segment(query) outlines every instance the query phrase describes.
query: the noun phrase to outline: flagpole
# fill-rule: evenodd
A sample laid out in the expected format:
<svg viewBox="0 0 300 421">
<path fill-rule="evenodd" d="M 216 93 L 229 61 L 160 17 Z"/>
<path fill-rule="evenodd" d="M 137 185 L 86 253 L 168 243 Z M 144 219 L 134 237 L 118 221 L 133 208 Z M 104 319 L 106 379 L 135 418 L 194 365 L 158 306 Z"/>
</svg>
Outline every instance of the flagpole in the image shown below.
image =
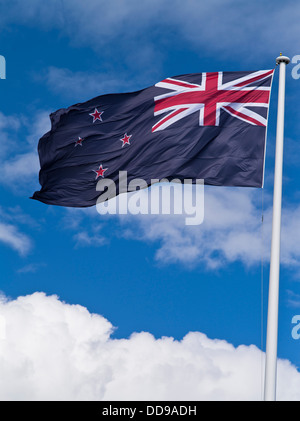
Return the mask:
<svg viewBox="0 0 300 421">
<path fill-rule="evenodd" d="M 289 58 L 280 54 L 276 61 L 279 66 L 279 81 L 278 102 L 277 121 L 276 144 L 273 202 L 272 238 L 271 245 L 270 270 L 269 285 L 268 310 L 267 329 L 266 352 L 265 374 L 264 397 L 265 401 L 276 401 L 276 382 L 277 360 L 278 321 L 279 284 L 280 252 L 281 209 L 282 195 L 282 178 L 283 156 L 284 124 L 285 85 L 286 65 L 290 62 Z"/>
</svg>

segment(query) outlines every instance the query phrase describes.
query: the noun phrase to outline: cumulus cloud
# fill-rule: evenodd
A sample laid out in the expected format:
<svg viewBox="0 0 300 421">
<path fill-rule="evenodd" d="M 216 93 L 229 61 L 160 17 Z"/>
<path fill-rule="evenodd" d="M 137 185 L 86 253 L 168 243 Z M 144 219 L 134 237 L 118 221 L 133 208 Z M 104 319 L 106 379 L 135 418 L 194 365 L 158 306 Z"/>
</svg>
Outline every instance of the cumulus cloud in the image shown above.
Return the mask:
<svg viewBox="0 0 300 421">
<path fill-rule="evenodd" d="M 156 250 L 154 257 L 157 262 L 164 264 L 180 263 L 192 267 L 198 265 L 213 270 L 238 261 L 249 267 L 255 265 L 269 262 L 270 254 L 272 222 L 272 195 L 257 189 L 205 186 L 203 198 L 195 202 L 196 195 L 190 191 L 187 195 L 182 194 L 182 186 L 177 183 L 172 184 L 175 193 L 170 195 L 170 215 L 167 212 L 165 199 L 169 196 L 166 191 L 170 186 L 164 185 L 131 193 L 121 195 L 108 201 L 106 205 L 100 204 L 90 209 L 67 209 L 64 224 L 71 230 L 81 230 L 80 225 L 84 222 L 86 230 L 82 237 L 74 236 L 76 245 L 81 238 L 85 245 L 104 244 L 113 236 L 120 236 L 152 244 Z M 298 239 L 300 235 L 300 224 L 299 220 L 300 204 L 284 201 L 282 212 L 281 237 L 281 263 L 295 270 L 299 270 L 300 253 L 298 245 Z M 186 225 L 187 218 L 202 221 L 202 211 L 204 216 L 203 222 L 198 225 Z M 154 209 L 159 208 L 159 214 L 154 214 L 151 210 L 153 196 Z M 156 189 L 161 189 L 161 196 L 150 193 Z M 109 235 L 104 224 L 109 221 Z M 179 214 L 175 214 L 175 209 L 179 209 Z M 155 202 L 161 200 L 160 204 Z"/>
<path fill-rule="evenodd" d="M 272 206 L 268 204 L 264 212 L 264 224 L 262 225 L 261 193 L 258 189 L 220 188 L 205 186 L 204 191 L 204 219 L 202 224 L 186 226 L 186 213 L 179 215 L 135 215 L 119 216 L 124 230 L 124 235 L 144 241 L 157 244 L 156 259 L 161 262 L 168 263 L 178 262 L 190 265 L 199 264 L 205 264 L 207 268 L 214 269 L 225 264 L 236 261 L 241 261 L 247 265 L 257 264 L 263 259 L 267 260 L 269 256 L 272 215 Z M 283 262 L 289 264 L 298 264 L 295 255 L 298 249 L 293 246 L 299 232 L 293 221 L 297 220 L 297 211 L 286 210 L 283 220 L 283 235 L 284 239 L 283 252 Z M 187 213 L 192 214 L 190 209 Z"/>
<path fill-rule="evenodd" d="M 190 227 L 171 219 L 168 224 L 162 224 L 161 219 L 154 220 L 150 234 L 145 228 L 143 221 L 141 226 L 145 236 L 160 241 L 160 247 L 156 255 L 157 259 L 167 261 L 184 261 L 188 263 L 201 262 L 213 269 L 222 264 L 235 261 L 241 261 L 248 265 L 260 262 L 262 253 L 266 253 L 267 249 L 263 249 L 261 230 L 261 212 L 257 205 L 257 193 L 247 189 L 221 189 L 205 188 L 205 201 L 204 220 L 201 225 Z"/>
<path fill-rule="evenodd" d="M 257 347 L 241 345 L 236 347 L 223 340 L 208 338 L 205 334 L 198 332 L 190 332 L 180 341 L 165 336 L 157 340 L 148 332 L 133 333 L 128 339 L 112 339 L 113 325 L 100 314 L 92 314 L 85 308 L 79 305 L 70 305 L 61 301 L 55 296 L 48 296 L 39 292 L 10 301 L 3 296 L 0 301 L 0 321 L 2 321 L 0 343 L 0 400 L 262 400 L 262 382 L 263 354 Z M 278 360 L 278 400 L 300 400 L 300 373 L 288 360 Z"/>
</svg>

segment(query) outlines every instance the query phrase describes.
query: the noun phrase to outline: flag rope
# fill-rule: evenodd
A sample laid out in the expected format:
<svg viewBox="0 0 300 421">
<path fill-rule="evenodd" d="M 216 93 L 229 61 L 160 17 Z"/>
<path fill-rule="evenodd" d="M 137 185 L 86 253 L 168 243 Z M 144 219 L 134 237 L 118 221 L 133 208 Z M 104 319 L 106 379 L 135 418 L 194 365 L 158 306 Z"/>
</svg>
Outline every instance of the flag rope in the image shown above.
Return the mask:
<svg viewBox="0 0 300 421">
<path fill-rule="evenodd" d="M 264 315 L 264 190 L 262 187 L 261 192 L 261 295 L 261 328 L 260 326 L 261 334 L 261 389 L 261 400 L 263 400 L 264 390 L 264 350 L 263 352 L 264 346 L 264 329 L 263 325 Z"/>
</svg>

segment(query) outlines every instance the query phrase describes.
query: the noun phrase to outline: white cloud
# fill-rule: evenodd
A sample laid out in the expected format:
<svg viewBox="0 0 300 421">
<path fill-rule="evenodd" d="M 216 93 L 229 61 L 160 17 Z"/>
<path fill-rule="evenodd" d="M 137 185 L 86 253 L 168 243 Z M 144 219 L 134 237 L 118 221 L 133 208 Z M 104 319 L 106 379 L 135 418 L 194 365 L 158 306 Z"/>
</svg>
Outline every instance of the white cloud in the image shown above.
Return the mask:
<svg viewBox="0 0 300 421">
<path fill-rule="evenodd" d="M 5 115 L 0 113 L 0 132 L 4 145 L 0 158 L 0 163 L 2 170 L 1 184 L 8 186 L 18 193 L 24 194 L 24 187 L 29 188 L 28 183 L 31 182 L 37 185 L 38 179 L 38 173 L 40 168 L 37 147 L 39 138 L 47 132 L 50 128 L 49 112 L 45 111 L 38 111 L 29 118 L 21 116 L 17 123 L 13 115 Z M 22 137 L 20 137 L 20 130 L 22 127 Z"/>
<path fill-rule="evenodd" d="M 24 212 L 20 206 L 6 207 L 0 206 L 0 219 L 6 223 L 23 225 L 32 228 L 39 228 L 40 224 L 38 220 L 34 218 L 30 215 L 25 213 Z"/>
<path fill-rule="evenodd" d="M 290 307 L 299 308 L 300 306 L 300 294 L 297 294 L 290 290 L 288 290 L 286 291 L 287 295 L 287 302 Z"/>
<path fill-rule="evenodd" d="M 18 184 L 20 179 L 24 180 L 24 178 L 28 179 L 28 177 L 38 177 L 38 173 L 40 168 L 38 156 L 36 152 L 30 152 L 16 155 L 9 159 L 4 162 L 2 166 L 3 176 L 2 183 L 7 184 L 14 184 L 16 189 L 20 188 L 22 191 L 22 187 Z"/>
<path fill-rule="evenodd" d="M 163 215 L 131 216 L 121 219 L 126 235 L 138 239 L 156 243 L 158 248 L 155 259 L 165 263 L 180 262 L 186 264 L 204 264 L 211 269 L 235 261 L 241 261 L 247 265 L 252 265 L 261 261 L 261 256 L 268 260 L 269 250 L 271 219 L 271 210 L 269 206 L 264 212 L 264 227 L 262 232 L 260 200 L 261 192 L 256 189 L 230 188 L 223 188 L 204 186 L 204 220 L 202 224 L 190 226 L 185 225 L 185 215 Z M 297 253 L 290 245 L 296 234 L 287 238 L 288 248 L 285 252 L 285 261 L 291 261 L 291 252 Z M 293 220 L 286 218 L 288 228 Z"/>
<path fill-rule="evenodd" d="M 30 7 L 20 0 L 16 0 L 5 6 L 5 13 L 0 14 L 2 25 L 13 23 L 28 25 L 36 24 L 44 29 L 55 28 L 67 35 L 73 44 L 90 46 L 103 55 L 111 51 L 111 57 L 115 52 L 114 48 L 106 49 L 107 45 L 123 47 L 118 50 L 118 57 L 127 58 L 136 66 L 140 63 L 133 58 L 139 50 L 139 56 L 147 49 L 159 50 L 179 39 L 189 48 L 192 47 L 196 50 L 215 52 L 225 57 L 242 56 L 251 63 L 265 60 L 266 50 L 272 58 L 287 46 L 292 50 L 298 53 L 298 23 L 297 19 L 299 8 L 293 1 L 273 2 L 271 6 L 257 0 L 250 3 L 244 2 L 213 0 L 209 2 L 190 0 L 182 8 L 182 2 L 178 0 L 145 0 L 141 2 L 137 0 L 126 2 L 119 0 L 110 3 L 91 0 L 87 3 L 70 0 L 53 1 L 48 4 L 35 0 L 31 0 Z M 279 22 L 282 28 L 288 25 L 289 31 L 278 30 Z M 148 51 L 147 55 L 150 59 L 153 55 Z M 145 64 L 151 62 L 146 58 Z"/>
<path fill-rule="evenodd" d="M 120 78 L 119 74 L 112 78 L 111 72 L 93 72 L 81 71 L 73 72 L 69 69 L 53 67 L 54 66 L 49 67 L 42 78 L 40 74 L 37 79 L 45 80 L 50 89 L 57 94 L 62 94 L 66 97 L 76 98 L 83 101 L 96 96 L 108 93 L 127 91 L 130 86 L 130 81 L 125 79 Z"/>
<path fill-rule="evenodd" d="M 170 337 L 155 338 L 148 332 L 135 333 L 128 339 L 111 339 L 112 325 L 101 315 L 89 313 L 87 309 L 79 305 L 70 305 L 61 301 L 55 296 L 47 296 L 43 293 L 35 293 L 11 301 L 1 298 L 0 305 L 1 320 L 5 322 L 5 334 L 0 339 L 0 400 L 7 400 L 198 400 L 262 400 L 262 390 L 263 354 L 257 347 L 243 345 L 236 347 L 223 340 L 209 339 L 205 334 L 198 332 L 189 332 L 180 342 Z M 300 374 L 288 360 L 278 360 L 278 400 L 300 400 Z"/>
<path fill-rule="evenodd" d="M 13 128 L 16 130 L 20 128 L 21 123 L 19 118 L 15 118 L 14 116 L 5 116 L 1 111 L 0 113 L 0 130 L 11 128 Z"/>
<path fill-rule="evenodd" d="M 24 213 L 19 206 L 13 207 L 6 207 L 0 206 L 0 242 L 1 242 L 17 251 L 22 256 L 27 255 L 32 248 L 33 243 L 30 237 L 22 231 L 24 230 L 24 226 L 26 227 L 35 228 L 39 227 L 39 223 L 30 216 Z"/>
<path fill-rule="evenodd" d="M 201 265 L 211 270 L 239 261 L 248 267 L 259 264 L 269 262 L 270 254 L 272 218 L 272 196 L 267 192 L 263 192 L 259 189 L 204 186 L 204 221 L 199 225 L 186 226 L 186 218 L 195 215 L 195 198 L 193 205 L 191 199 L 196 196 L 192 194 L 186 196 L 188 205 L 181 215 L 151 214 L 150 197 L 149 189 L 133 193 L 140 197 L 139 209 L 147 214 L 130 215 L 130 194 L 123 194 L 111 200 L 113 210 L 116 205 L 116 215 L 109 215 L 99 216 L 96 209 L 104 213 L 101 205 L 87 209 L 67 209 L 64 224 L 72 230 L 78 231 L 80 223 L 85 220 L 86 233 L 82 236 L 82 240 L 86 238 L 85 245 L 96 245 L 98 237 L 98 245 L 105 244 L 105 237 L 108 241 L 104 221 L 111 221 L 109 237 L 113 235 L 111 229 L 113 222 L 119 223 L 113 234 L 153 244 L 156 250 L 155 259 L 162 264 L 179 263 L 189 266 Z M 300 235 L 300 205 L 296 203 L 283 202 L 281 237 L 281 263 L 293 269 L 299 270 L 300 252 L 298 245 L 298 239 Z M 172 199 L 178 200 L 178 194 L 182 187 L 176 183 L 174 187 L 175 195 L 171 197 L 171 214 L 173 210 Z M 197 203 L 198 220 L 202 213 L 201 204 Z M 81 239 L 75 236 L 75 242 Z M 262 199 L 264 204 L 262 209 Z"/>
<path fill-rule="evenodd" d="M 17 273 L 21 274 L 34 273 L 38 271 L 41 267 L 46 266 L 45 264 L 41 263 L 30 263 L 22 267 L 17 270 Z"/>
<path fill-rule="evenodd" d="M 27 133 L 26 140 L 27 142 L 34 151 L 37 152 L 38 139 L 51 129 L 50 117 L 49 116 L 52 111 L 48 110 L 40 110 L 31 115 L 29 119 L 24 117 L 25 122 L 23 127 L 27 129 Z"/>
<path fill-rule="evenodd" d="M 24 255 L 28 253 L 32 246 L 32 242 L 30 238 L 25 234 L 19 231 L 19 230 L 16 226 L 9 224 L 0 222 L 0 242 L 1 242 L 9 246 L 18 252 L 19 254 Z"/>
<path fill-rule="evenodd" d="M 6 115 L 0 112 L 0 130 L 1 142 L 0 157 L 0 161 L 2 161 L 16 148 L 18 132 L 23 122 L 23 117 L 17 118 L 13 115 Z"/>
<path fill-rule="evenodd" d="M 269 261 L 270 252 L 272 214 L 272 200 L 266 196 L 264 210 L 262 211 L 262 192 L 258 189 L 214 187 L 206 186 L 204 190 L 204 197 L 205 207 L 203 224 L 191 226 L 185 226 L 185 215 L 176 216 L 150 215 L 129 216 L 121 218 L 126 236 L 157 244 L 156 260 L 166 263 L 204 264 L 211 269 L 236 261 L 240 261 L 247 266 L 258 264 Z M 285 203 L 282 210 L 281 263 L 290 267 L 299 268 L 300 252 L 298 245 L 298 239 L 300 235 L 300 204 Z M 262 225 L 262 212 L 264 221 Z"/>
<path fill-rule="evenodd" d="M 100 236 L 98 232 L 99 230 L 98 228 L 95 233 L 90 234 L 89 232 L 83 231 L 76 233 L 73 238 L 75 241 L 75 247 L 79 247 L 88 246 L 96 247 L 101 246 L 107 243 L 107 241 L 105 237 Z"/>
</svg>

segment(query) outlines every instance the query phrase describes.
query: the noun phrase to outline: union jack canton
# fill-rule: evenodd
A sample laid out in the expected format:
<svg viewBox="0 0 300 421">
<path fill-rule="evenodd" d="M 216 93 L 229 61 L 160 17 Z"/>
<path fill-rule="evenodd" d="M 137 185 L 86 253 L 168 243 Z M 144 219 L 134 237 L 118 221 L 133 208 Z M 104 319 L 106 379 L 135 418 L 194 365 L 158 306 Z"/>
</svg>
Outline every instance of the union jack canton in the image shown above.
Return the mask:
<svg viewBox="0 0 300 421">
<path fill-rule="evenodd" d="M 268 120 L 258 112 L 252 111 L 248 107 L 268 107 L 271 86 L 257 86 L 258 83 L 269 78 L 273 74 L 273 70 L 263 71 L 252 72 L 245 76 L 239 77 L 224 83 L 223 76 L 223 72 L 206 73 L 202 73 L 201 84 L 191 83 L 179 79 L 167 78 L 154 86 L 172 91 L 155 97 L 155 101 L 154 116 L 168 112 L 168 114 L 156 123 L 152 129 L 153 132 L 165 129 L 175 122 L 191 114 L 199 111 L 199 126 L 220 126 L 220 110 L 222 109 L 234 117 L 253 125 L 266 126 Z"/>
</svg>

